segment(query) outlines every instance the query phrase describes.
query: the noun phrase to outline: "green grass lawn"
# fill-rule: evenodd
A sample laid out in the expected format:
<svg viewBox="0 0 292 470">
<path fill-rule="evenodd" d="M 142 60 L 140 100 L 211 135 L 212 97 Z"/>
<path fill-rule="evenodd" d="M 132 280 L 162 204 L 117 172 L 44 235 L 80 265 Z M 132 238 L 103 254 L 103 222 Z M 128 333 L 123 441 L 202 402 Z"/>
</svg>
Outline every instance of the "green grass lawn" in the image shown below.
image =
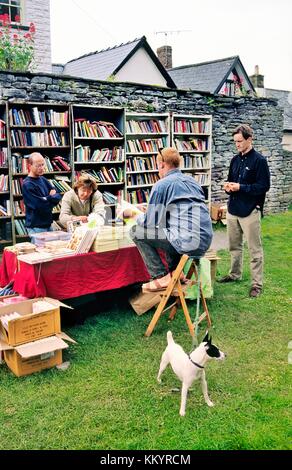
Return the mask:
<svg viewBox="0 0 292 470">
<path fill-rule="evenodd" d="M 248 299 L 249 279 L 249 265 L 246 257 L 244 277 L 242 283 L 227 285 L 216 284 L 214 298 L 208 303 L 214 326 L 212 330 L 214 342 L 229 355 L 225 362 L 210 362 L 206 371 L 210 396 L 216 406 L 210 409 L 204 402 L 200 386 L 195 383 L 188 397 L 186 417 L 179 417 L 180 394 L 171 390 L 181 384 L 169 368 L 165 371 L 162 385 L 157 383 L 156 378 L 161 355 L 166 345 L 166 331 L 171 329 L 176 340 L 189 352 L 192 343 L 181 311 L 170 325 L 165 317 L 161 318 L 152 336 L 146 339 L 143 335 L 154 311 L 138 317 L 126 302 L 126 291 L 98 296 L 95 315 L 88 315 L 84 323 L 63 328 L 79 343 L 64 351 L 64 361 L 70 361 L 70 366 L 65 372 L 54 369 L 17 379 L 4 364 L 0 368 L 1 405 L 0 420 L 0 449 L 143 449 L 147 450 L 160 449 L 292 449 L 291 416 L 291 387 L 292 363 L 288 364 L 288 344 L 292 339 L 291 316 L 292 278 L 291 274 L 292 258 L 291 250 L 292 211 L 284 214 L 265 217 L 263 221 L 263 236 L 265 255 L 265 286 L 263 295 L 257 299 Z M 227 274 L 229 263 L 228 252 L 222 250 L 217 275 Z"/>
</svg>

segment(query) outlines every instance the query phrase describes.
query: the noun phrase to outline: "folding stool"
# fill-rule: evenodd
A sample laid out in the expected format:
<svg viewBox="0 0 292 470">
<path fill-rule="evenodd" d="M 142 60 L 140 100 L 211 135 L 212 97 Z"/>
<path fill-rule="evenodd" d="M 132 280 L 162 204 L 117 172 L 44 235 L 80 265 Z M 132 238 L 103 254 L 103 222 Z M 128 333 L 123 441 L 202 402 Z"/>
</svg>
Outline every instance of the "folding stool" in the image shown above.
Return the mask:
<svg viewBox="0 0 292 470">
<path fill-rule="evenodd" d="M 197 286 L 197 313 L 195 323 L 192 322 L 186 302 L 185 296 L 185 292 L 187 285 L 181 285 L 180 277 L 189 258 L 189 255 L 182 255 L 178 266 L 172 274 L 172 278 L 170 283 L 166 289 L 160 292 L 161 300 L 157 307 L 150 323 L 145 333 L 145 336 L 150 336 L 158 321 L 162 313 L 163 313 L 171 309 L 169 317 L 169 320 L 173 320 L 179 306 L 182 307 L 189 330 L 192 337 L 196 334 L 199 323 L 206 319 L 209 327 L 211 326 L 211 320 L 205 298 L 202 291 L 199 273 L 199 259 L 193 259 L 186 276 L 189 281 L 193 273 L 196 277 L 194 282 Z M 166 308 L 166 306 L 168 301 L 171 296 L 176 297 L 176 301 Z M 200 299 L 201 299 L 204 312 L 199 317 L 199 311 Z"/>
</svg>

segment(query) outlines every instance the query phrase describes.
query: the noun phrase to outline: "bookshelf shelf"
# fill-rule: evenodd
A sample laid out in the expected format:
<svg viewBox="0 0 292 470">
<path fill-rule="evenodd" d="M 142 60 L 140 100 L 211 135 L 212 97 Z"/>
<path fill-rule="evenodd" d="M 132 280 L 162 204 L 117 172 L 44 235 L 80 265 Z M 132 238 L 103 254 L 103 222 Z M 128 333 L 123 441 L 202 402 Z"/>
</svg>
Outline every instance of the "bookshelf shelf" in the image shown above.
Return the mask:
<svg viewBox="0 0 292 470">
<path fill-rule="evenodd" d="M 98 189 L 102 192 L 110 193 L 110 205 L 106 204 L 109 202 L 104 194 L 104 201 L 107 207 L 111 207 L 111 213 L 109 218 L 115 218 L 116 201 L 124 195 L 125 191 L 125 113 L 124 108 L 118 108 L 101 107 L 85 105 L 72 105 L 71 110 L 72 114 L 73 132 L 73 163 L 74 175 L 78 176 L 84 172 L 92 176 L 96 181 L 98 185 Z"/>
<path fill-rule="evenodd" d="M 8 147 L 9 171 L 11 186 L 12 230 L 12 238 L 14 243 L 20 239 L 28 239 L 27 232 L 24 222 L 25 216 L 25 209 L 22 194 L 22 184 L 28 173 L 28 162 L 27 157 L 34 151 L 41 153 L 46 160 L 46 168 L 44 174 L 51 182 L 53 188 L 61 192 L 68 190 L 71 184 L 72 162 L 70 108 L 68 104 L 56 103 L 12 102 L 7 102 L 8 128 Z"/>
<path fill-rule="evenodd" d="M 174 113 L 172 117 L 172 145 L 178 149 L 183 159 L 183 165 L 181 170 L 192 175 L 197 182 L 202 186 L 205 196 L 205 200 L 206 204 L 210 205 L 211 197 L 211 158 L 212 136 L 212 117 L 209 115 L 183 115 Z"/>
<path fill-rule="evenodd" d="M 160 147 L 165 147 L 170 145 L 170 117 L 168 113 L 136 113 L 126 112 L 126 178 L 127 200 L 131 203 L 142 203 L 148 201 L 151 188 L 158 179 L 158 170 L 156 162 L 156 158 Z"/>
</svg>

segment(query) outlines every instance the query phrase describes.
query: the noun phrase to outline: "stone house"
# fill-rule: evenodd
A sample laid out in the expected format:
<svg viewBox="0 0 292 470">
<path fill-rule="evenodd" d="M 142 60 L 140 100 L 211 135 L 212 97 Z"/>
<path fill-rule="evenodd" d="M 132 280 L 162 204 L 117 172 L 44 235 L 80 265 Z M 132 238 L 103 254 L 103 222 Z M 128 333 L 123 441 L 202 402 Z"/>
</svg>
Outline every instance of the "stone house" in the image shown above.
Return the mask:
<svg viewBox="0 0 292 470">
<path fill-rule="evenodd" d="M 142 38 L 103 50 L 92 52 L 72 60 L 63 65 L 57 64 L 53 64 L 53 72 L 60 74 L 89 79 L 140 83 L 148 85 L 157 85 L 172 88 L 176 87 L 172 79 L 157 57 L 148 43 L 144 35 Z"/>
<path fill-rule="evenodd" d="M 52 71 L 51 58 L 51 42 L 50 19 L 50 0 L 40 0 L 36 1 L 32 0 L 0 0 L 0 15 L 8 14 L 11 20 L 13 27 L 21 29 L 19 30 L 27 31 L 30 23 L 33 22 L 36 28 L 35 41 L 35 72 L 40 72 L 49 73 Z"/>
</svg>

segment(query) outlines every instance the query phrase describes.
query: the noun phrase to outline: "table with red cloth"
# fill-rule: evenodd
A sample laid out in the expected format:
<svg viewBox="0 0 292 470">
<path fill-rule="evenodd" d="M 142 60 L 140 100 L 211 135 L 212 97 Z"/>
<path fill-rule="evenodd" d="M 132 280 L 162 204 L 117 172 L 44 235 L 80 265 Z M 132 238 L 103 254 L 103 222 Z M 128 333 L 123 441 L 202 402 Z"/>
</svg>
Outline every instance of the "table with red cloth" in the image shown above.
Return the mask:
<svg viewBox="0 0 292 470">
<path fill-rule="evenodd" d="M 92 252 L 56 259 L 48 262 L 44 262 L 31 265 L 17 260 L 16 254 L 5 249 L 1 266 L 1 276 L 0 281 L 2 287 L 6 285 L 14 279 L 13 289 L 20 294 L 30 298 L 46 296 L 61 300 L 98 292 L 120 288 L 139 282 L 149 281 L 149 274 L 139 252 L 136 247 L 126 247 L 118 250 L 100 253 Z"/>
</svg>

